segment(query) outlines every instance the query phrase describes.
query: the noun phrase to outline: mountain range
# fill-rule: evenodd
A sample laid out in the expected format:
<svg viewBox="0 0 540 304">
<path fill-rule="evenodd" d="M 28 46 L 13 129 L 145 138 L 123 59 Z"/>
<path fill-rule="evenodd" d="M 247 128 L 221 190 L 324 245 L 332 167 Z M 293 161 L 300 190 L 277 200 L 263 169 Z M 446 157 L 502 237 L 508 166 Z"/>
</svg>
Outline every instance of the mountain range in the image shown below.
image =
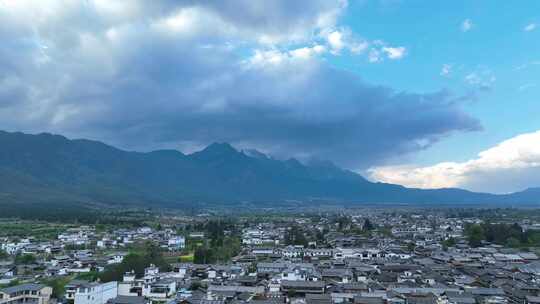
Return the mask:
<svg viewBox="0 0 540 304">
<path fill-rule="evenodd" d="M 74 204 L 94 203 L 176 207 L 199 203 L 230 204 L 245 202 L 264 205 L 279 202 L 294 202 L 298 204 L 314 202 L 338 202 L 342 204 L 380 203 L 413 204 L 534 204 L 540 203 L 540 189 L 536 188 L 505 195 L 472 192 L 460 189 L 415 189 L 392 184 L 370 182 L 357 173 L 340 168 L 329 162 L 315 162 L 304 164 L 295 159 L 283 160 L 274 159 L 254 150 L 239 151 L 227 143 L 215 143 L 198 152 L 188 155 L 175 150 L 160 150 L 146 153 L 125 151 L 100 142 L 82 139 L 71 140 L 59 135 L 44 133 L 35 135 L 0 131 L 0 203 L 45 203 L 58 202 Z"/>
</svg>

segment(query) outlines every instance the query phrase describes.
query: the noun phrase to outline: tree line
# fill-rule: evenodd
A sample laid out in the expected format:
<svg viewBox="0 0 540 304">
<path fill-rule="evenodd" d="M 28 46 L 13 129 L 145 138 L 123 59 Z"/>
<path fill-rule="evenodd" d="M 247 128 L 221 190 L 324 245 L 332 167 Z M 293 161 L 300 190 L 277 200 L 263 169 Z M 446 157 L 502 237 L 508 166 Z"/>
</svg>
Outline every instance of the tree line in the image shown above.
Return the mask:
<svg viewBox="0 0 540 304">
<path fill-rule="evenodd" d="M 511 224 L 499 223 L 495 224 L 489 223 L 483 223 L 481 224 L 470 224 L 465 227 L 465 233 L 468 239 L 469 245 L 473 247 L 480 247 L 484 241 L 510 247 L 515 247 L 540 246 L 540 232 L 531 230 L 524 230 L 518 223 Z"/>
</svg>

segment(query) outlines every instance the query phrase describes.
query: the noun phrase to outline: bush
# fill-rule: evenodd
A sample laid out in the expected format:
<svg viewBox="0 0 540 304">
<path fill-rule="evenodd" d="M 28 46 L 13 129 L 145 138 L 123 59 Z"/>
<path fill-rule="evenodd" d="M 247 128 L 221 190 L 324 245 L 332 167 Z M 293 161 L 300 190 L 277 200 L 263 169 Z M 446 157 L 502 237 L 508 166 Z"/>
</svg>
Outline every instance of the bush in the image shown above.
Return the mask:
<svg viewBox="0 0 540 304">
<path fill-rule="evenodd" d="M 145 246 L 144 253 L 134 253 L 128 254 L 120 264 L 108 267 L 103 273 L 99 275 L 100 280 L 104 282 L 117 281 L 121 281 L 125 273 L 133 271 L 138 276 L 144 275 L 144 269 L 152 264 L 159 267 L 160 271 L 170 271 L 170 265 L 165 260 L 159 247 L 151 243 L 147 243 Z"/>
<path fill-rule="evenodd" d="M 36 262 L 36 259 L 34 255 L 29 254 L 26 254 L 22 255 L 17 255 L 15 259 L 15 263 L 17 264 L 21 264 L 25 265 L 32 264 Z"/>
</svg>

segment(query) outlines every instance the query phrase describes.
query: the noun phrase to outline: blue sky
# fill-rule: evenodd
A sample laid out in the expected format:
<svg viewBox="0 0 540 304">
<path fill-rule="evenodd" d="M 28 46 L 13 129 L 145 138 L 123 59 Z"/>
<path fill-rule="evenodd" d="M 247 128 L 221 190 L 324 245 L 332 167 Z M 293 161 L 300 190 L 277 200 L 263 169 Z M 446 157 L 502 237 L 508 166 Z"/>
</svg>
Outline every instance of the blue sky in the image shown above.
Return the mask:
<svg viewBox="0 0 540 304">
<path fill-rule="evenodd" d="M 379 65 L 373 65 L 354 58 L 337 58 L 332 62 L 341 67 L 355 71 L 371 82 L 388 85 L 401 90 L 430 92 L 442 88 L 447 88 L 458 94 L 474 89 L 466 82 L 465 76 L 487 70 L 497 78 L 488 92 L 479 93 L 477 100 L 465 105 L 466 111 L 481 121 L 484 130 L 470 133 L 457 133 L 415 156 L 415 162 L 425 164 L 452 159 L 457 161 L 471 158 L 479 151 L 518 134 L 534 131 L 540 128 L 540 99 L 540 65 L 530 65 L 525 68 L 520 67 L 540 60 L 540 30 L 524 31 L 525 26 L 540 22 L 540 2 L 525 1 L 518 4 L 507 1 L 390 1 L 385 2 L 353 1 L 344 19 L 351 28 L 367 37 L 381 37 L 407 47 L 408 54 L 405 60 Z M 470 19 L 474 26 L 468 31 L 463 33 L 461 26 L 465 19 Z M 444 64 L 451 65 L 451 72 L 446 78 L 440 75 Z"/>
<path fill-rule="evenodd" d="M 326 159 L 374 180 L 425 188 L 459 187 L 476 191 L 509 192 L 540 186 L 540 18 L 540 3 L 536 1 L 463 1 L 321 0 L 141 1 L 86 0 L 65 2 L 57 0 L 0 0 L 0 129 L 11 131 L 60 133 L 71 138 L 94 138 L 127 150 L 147 151 L 164 148 L 192 152 L 214 142 L 228 142 L 239 148 L 257 149 L 277 158 Z"/>
</svg>

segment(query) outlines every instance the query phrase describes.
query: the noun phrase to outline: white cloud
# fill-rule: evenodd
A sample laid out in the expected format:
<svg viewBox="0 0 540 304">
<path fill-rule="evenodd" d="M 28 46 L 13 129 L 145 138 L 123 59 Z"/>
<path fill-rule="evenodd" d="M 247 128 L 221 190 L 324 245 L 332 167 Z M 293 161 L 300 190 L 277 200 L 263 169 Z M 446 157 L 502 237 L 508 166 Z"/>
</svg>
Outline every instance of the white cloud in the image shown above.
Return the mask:
<svg viewBox="0 0 540 304">
<path fill-rule="evenodd" d="M 253 55 L 243 62 L 246 68 L 256 67 L 275 66 L 285 63 L 289 64 L 302 59 L 303 61 L 313 59 L 317 56 L 324 54 L 328 50 L 325 46 L 317 44 L 311 47 L 302 47 L 290 50 L 291 51 L 283 51 L 275 49 L 266 50 L 262 49 L 256 49 L 253 54 Z"/>
<path fill-rule="evenodd" d="M 464 77 L 464 81 L 468 84 L 472 86 L 480 88 L 487 89 L 491 88 L 496 81 L 496 77 L 490 69 L 486 68 L 478 68 L 477 70 L 469 73 Z"/>
<path fill-rule="evenodd" d="M 169 16 L 157 20 L 153 25 L 159 30 L 173 34 L 190 35 L 212 34 L 213 35 L 239 34 L 233 26 L 223 21 L 220 16 L 213 13 L 213 12 L 196 7 L 180 8 L 178 11 Z"/>
<path fill-rule="evenodd" d="M 540 178 L 540 143 L 540 130 L 535 132 L 523 134 L 504 141 L 491 148 L 479 153 L 476 158 L 463 162 L 443 162 L 432 166 L 420 167 L 409 165 L 376 167 L 368 170 L 371 179 L 379 181 L 400 184 L 411 187 L 426 188 L 437 188 L 460 187 L 472 190 L 502 193 L 521 190 L 528 187 L 538 186 Z"/>
<path fill-rule="evenodd" d="M 465 81 L 470 84 L 473 85 L 479 84 L 481 82 L 481 78 L 474 72 L 470 73 L 465 76 Z"/>
<path fill-rule="evenodd" d="M 400 59 L 404 57 L 406 53 L 406 48 L 404 47 L 384 47 L 383 46 L 382 51 L 386 53 L 388 58 L 393 60 Z"/>
<path fill-rule="evenodd" d="M 442 69 L 441 67 L 440 75 L 443 76 L 449 76 L 451 72 L 452 68 L 452 65 L 450 64 L 443 64 Z"/>
<path fill-rule="evenodd" d="M 322 54 L 326 52 L 326 47 L 321 45 L 316 45 L 312 47 L 304 47 L 296 49 L 289 51 L 289 53 L 293 58 L 306 59 L 312 58 L 314 56 Z"/>
<path fill-rule="evenodd" d="M 368 56 L 368 61 L 372 63 L 376 63 L 381 61 L 381 55 L 379 50 L 375 49 L 371 49 Z"/>
<path fill-rule="evenodd" d="M 345 44 L 343 40 L 343 33 L 339 31 L 334 31 L 330 33 L 329 33 L 327 37 L 328 43 L 333 51 L 330 51 L 334 54 L 339 54 L 341 50 L 345 47 Z"/>
<path fill-rule="evenodd" d="M 321 36 L 325 39 L 330 51 L 334 55 L 338 55 L 342 54 L 342 51 L 346 50 L 353 54 L 357 55 L 362 53 L 369 47 L 369 42 L 362 40 L 356 38 L 351 31 L 347 28 L 343 28 L 339 30 L 326 30 L 321 33 Z"/>
<path fill-rule="evenodd" d="M 523 31 L 529 32 L 535 30 L 537 28 L 537 24 L 535 23 L 531 23 L 527 25 L 523 28 Z"/>
<path fill-rule="evenodd" d="M 462 22 L 461 26 L 461 30 L 464 32 L 467 32 L 471 30 L 474 25 L 470 19 L 466 19 Z"/>
<path fill-rule="evenodd" d="M 383 62 L 385 58 L 392 60 L 398 60 L 403 58 L 407 53 L 407 49 L 404 47 L 394 47 L 388 46 L 384 41 L 376 40 L 371 43 L 372 46 L 368 54 L 368 61 L 371 63 L 378 63 Z"/>
<path fill-rule="evenodd" d="M 383 182 L 403 185 L 408 187 L 429 189 L 455 187 L 462 185 L 463 177 L 462 167 L 457 163 L 449 162 L 445 162 L 427 167 L 415 167 L 412 165 L 386 166 L 382 167 L 375 167 L 368 170 L 369 177 L 373 180 Z"/>
<path fill-rule="evenodd" d="M 362 53 L 368 48 L 369 44 L 368 42 L 364 41 L 360 42 L 351 44 L 350 51 L 355 54 L 360 54 Z"/>
<path fill-rule="evenodd" d="M 270 50 L 266 51 L 262 50 L 255 50 L 254 54 L 246 62 L 251 66 L 257 66 L 276 65 L 280 64 L 289 58 L 288 54 L 277 50 Z"/>
</svg>

